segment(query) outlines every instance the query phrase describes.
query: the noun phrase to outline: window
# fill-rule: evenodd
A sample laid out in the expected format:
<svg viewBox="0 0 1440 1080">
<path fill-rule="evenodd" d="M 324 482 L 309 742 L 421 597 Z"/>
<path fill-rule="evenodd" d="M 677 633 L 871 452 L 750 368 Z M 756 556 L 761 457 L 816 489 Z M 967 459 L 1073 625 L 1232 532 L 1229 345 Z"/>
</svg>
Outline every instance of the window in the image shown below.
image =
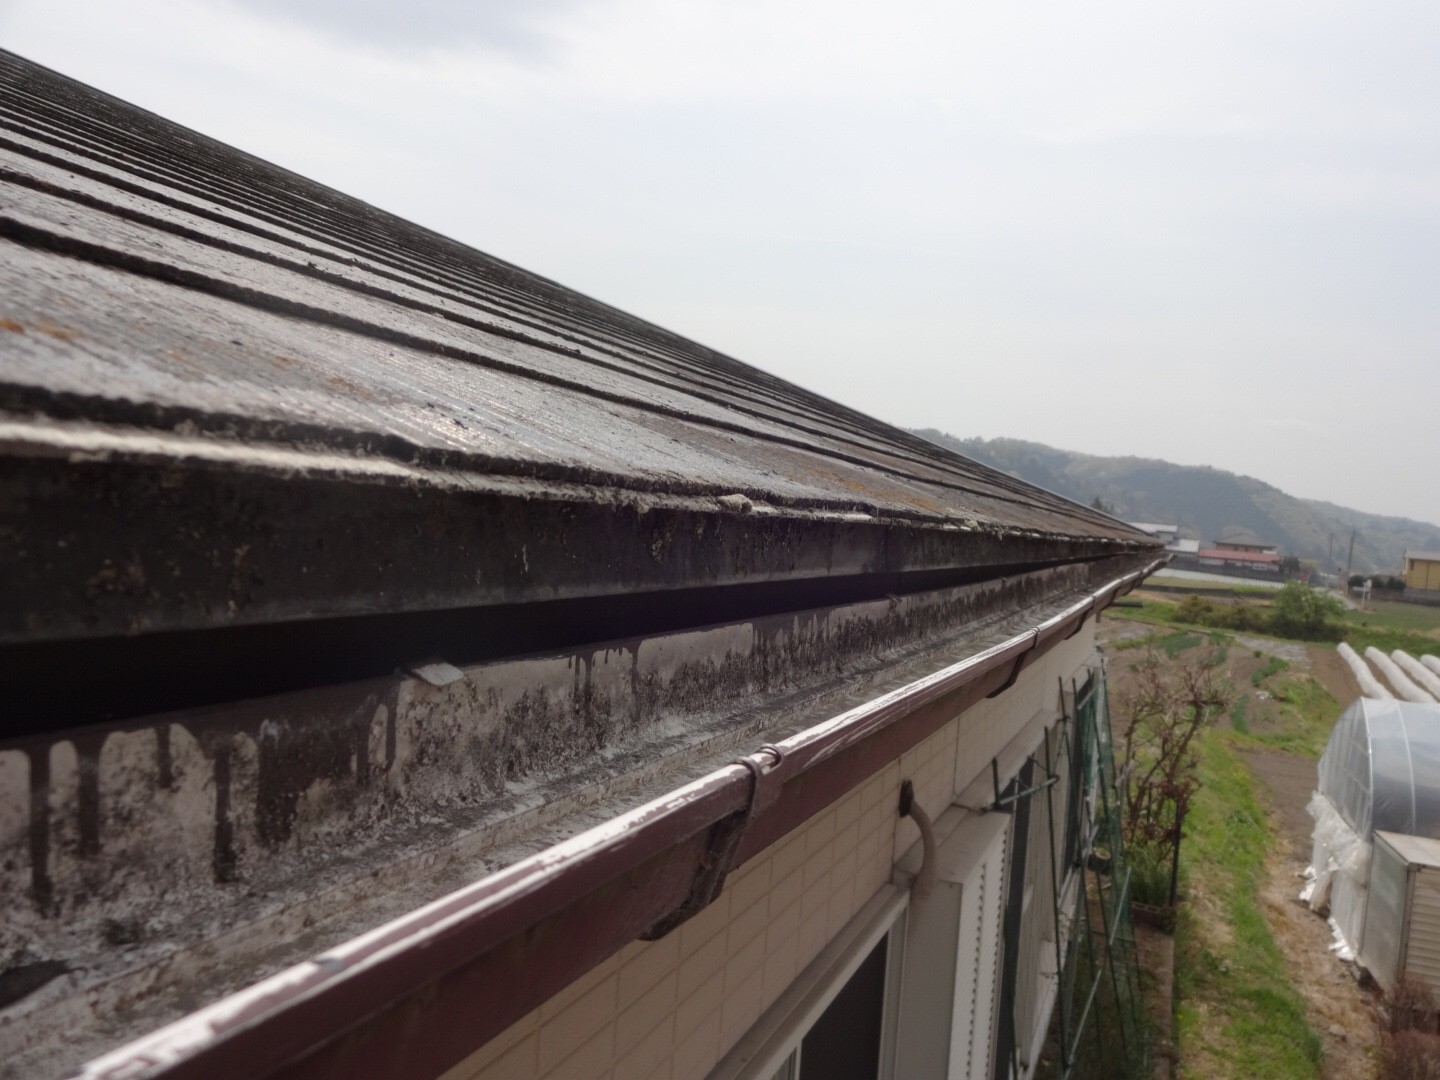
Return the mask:
<svg viewBox="0 0 1440 1080">
<path fill-rule="evenodd" d="M 801 974 L 711 1073 L 710 1080 L 892 1080 L 896 1015 L 908 894 L 889 885 L 880 891 Z"/>
</svg>

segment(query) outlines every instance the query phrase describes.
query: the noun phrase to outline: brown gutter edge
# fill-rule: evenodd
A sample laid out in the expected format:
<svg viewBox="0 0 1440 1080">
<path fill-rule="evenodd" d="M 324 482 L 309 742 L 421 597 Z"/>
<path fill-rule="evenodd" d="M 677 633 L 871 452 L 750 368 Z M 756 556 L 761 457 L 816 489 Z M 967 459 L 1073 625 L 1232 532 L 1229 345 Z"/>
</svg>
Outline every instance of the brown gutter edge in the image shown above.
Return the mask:
<svg viewBox="0 0 1440 1080">
<path fill-rule="evenodd" d="M 669 929 L 717 896 L 729 868 L 756 854 L 874 773 L 876 762 L 892 760 L 930 735 L 963 709 L 1010 684 L 1027 665 L 1166 562 L 1161 559 L 1113 581 L 1033 629 L 673 790 L 662 797 L 524 860 L 92 1061 L 76 1075 L 92 1080 L 138 1080 L 149 1077 L 222 1079 L 278 1076 L 378 1078 L 437 1076 L 634 939 Z"/>
</svg>

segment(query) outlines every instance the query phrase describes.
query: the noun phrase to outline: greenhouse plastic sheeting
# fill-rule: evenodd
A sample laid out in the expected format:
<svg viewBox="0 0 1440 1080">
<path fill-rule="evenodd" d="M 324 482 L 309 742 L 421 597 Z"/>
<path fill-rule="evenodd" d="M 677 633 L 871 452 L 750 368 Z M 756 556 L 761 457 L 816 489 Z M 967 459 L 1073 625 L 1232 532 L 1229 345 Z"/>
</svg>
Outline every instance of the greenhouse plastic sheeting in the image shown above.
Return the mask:
<svg viewBox="0 0 1440 1080">
<path fill-rule="evenodd" d="M 1312 836 L 1314 843 L 1311 868 L 1312 880 L 1304 896 L 1313 911 L 1330 914 L 1332 928 L 1342 946 L 1342 958 L 1352 959 L 1360 944 L 1364 926 L 1372 845 L 1353 830 L 1328 798 L 1316 792 L 1307 808 L 1316 823 Z"/>
<path fill-rule="evenodd" d="M 1367 843 L 1375 829 L 1440 839 L 1440 705 L 1362 698 L 1350 706 L 1338 720 L 1319 764 L 1319 791 L 1330 801 L 1356 835 Z"/>
</svg>

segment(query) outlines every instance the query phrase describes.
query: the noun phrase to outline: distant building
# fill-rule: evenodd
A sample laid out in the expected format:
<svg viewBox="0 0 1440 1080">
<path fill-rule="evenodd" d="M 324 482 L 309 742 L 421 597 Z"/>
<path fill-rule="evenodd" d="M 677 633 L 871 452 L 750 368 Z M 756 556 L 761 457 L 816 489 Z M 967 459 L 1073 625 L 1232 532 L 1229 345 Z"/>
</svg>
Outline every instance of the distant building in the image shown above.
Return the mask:
<svg viewBox="0 0 1440 1080">
<path fill-rule="evenodd" d="M 1163 541 L 1168 544 L 1177 539 L 1178 533 L 1178 526 L 1173 524 L 1164 524 L 1140 522 L 1126 522 L 1132 527 Z"/>
<path fill-rule="evenodd" d="M 1132 527 L 1148 534 L 1166 543 L 1166 550 L 1174 555 L 1195 556 L 1199 550 L 1199 540 L 1180 538 L 1178 534 L 1179 529 L 1178 525 L 1140 522 L 1126 522 Z"/>
<path fill-rule="evenodd" d="M 1268 543 L 1249 530 L 1241 527 L 1232 526 L 1223 530 L 1220 539 L 1215 541 L 1215 549 L 1232 553 L 1237 552 L 1275 555 L 1278 562 L 1278 546 Z"/>
<path fill-rule="evenodd" d="M 1279 575 L 1280 568 L 1280 555 L 1273 551 L 1256 551 L 1218 547 L 1201 549 L 1196 553 L 1200 567 L 1225 572 L 1240 570 L 1260 571 Z"/>
<path fill-rule="evenodd" d="M 1405 584 L 1405 598 L 1440 602 L 1440 551 L 1407 551 L 1405 555 L 1403 576 Z"/>
</svg>

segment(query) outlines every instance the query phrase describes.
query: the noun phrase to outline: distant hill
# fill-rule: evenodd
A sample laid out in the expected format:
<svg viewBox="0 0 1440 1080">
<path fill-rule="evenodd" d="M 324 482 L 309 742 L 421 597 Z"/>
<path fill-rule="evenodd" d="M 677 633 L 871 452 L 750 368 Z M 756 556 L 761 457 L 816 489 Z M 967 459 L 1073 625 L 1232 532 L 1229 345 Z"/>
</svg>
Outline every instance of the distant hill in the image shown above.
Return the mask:
<svg viewBox="0 0 1440 1080">
<path fill-rule="evenodd" d="M 1296 498 L 1256 479 L 1208 467 L 1181 466 L 1154 459 L 1086 455 L 1014 439 L 961 439 L 930 428 L 915 433 L 978 461 L 1087 505 L 1098 496 L 1120 519 L 1179 524 L 1183 534 L 1210 543 L 1228 526 L 1242 526 L 1275 545 L 1284 553 L 1318 561 L 1324 566 L 1344 565 L 1352 527 L 1357 530 L 1353 563 L 1356 572 L 1399 572 L 1406 549 L 1440 550 L 1440 527 L 1413 520 L 1369 514 L 1325 502 Z"/>
</svg>

